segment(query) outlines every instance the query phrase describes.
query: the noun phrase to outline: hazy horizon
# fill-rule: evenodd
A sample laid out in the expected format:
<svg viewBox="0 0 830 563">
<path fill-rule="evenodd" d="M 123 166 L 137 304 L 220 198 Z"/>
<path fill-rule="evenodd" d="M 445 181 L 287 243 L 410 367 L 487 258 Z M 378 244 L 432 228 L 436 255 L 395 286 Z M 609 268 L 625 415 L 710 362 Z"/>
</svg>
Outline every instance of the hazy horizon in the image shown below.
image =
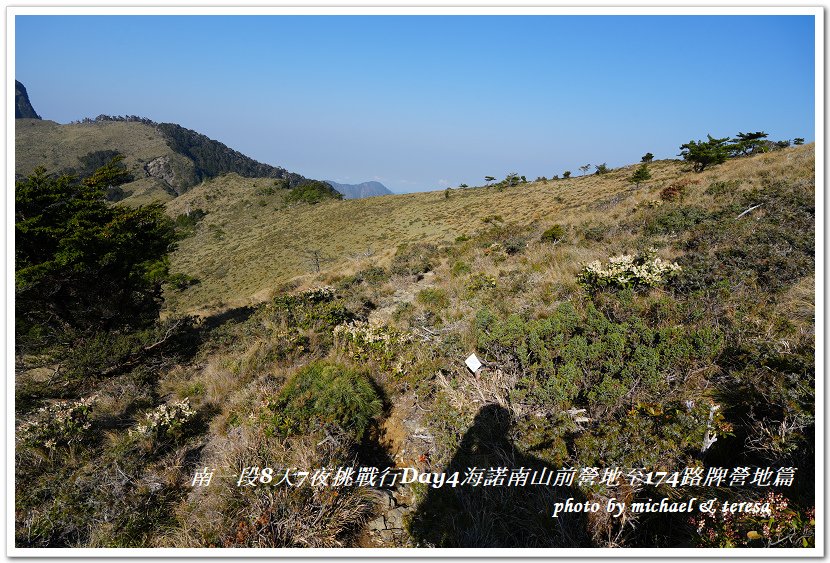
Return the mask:
<svg viewBox="0 0 830 563">
<path fill-rule="evenodd" d="M 814 21 L 813 16 L 16 16 L 16 79 L 25 84 L 34 108 L 43 118 L 63 123 L 101 114 L 136 115 L 193 129 L 253 158 L 309 177 L 351 184 L 377 180 L 397 193 L 483 184 L 485 174 L 501 178 L 512 171 L 531 179 L 604 163 L 612 168 L 638 161 L 648 151 L 658 159 L 676 158 L 679 145 L 693 139 L 763 130 L 774 140 L 802 137 L 812 142 L 815 134 Z"/>
</svg>

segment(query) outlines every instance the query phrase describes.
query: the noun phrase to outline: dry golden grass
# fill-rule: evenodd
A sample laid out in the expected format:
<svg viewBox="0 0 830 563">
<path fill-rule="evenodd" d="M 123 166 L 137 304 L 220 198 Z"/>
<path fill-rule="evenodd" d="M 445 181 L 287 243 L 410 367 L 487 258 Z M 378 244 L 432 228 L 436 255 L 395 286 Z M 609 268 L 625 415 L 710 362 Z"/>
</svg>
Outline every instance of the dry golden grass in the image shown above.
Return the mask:
<svg viewBox="0 0 830 563">
<path fill-rule="evenodd" d="M 137 180 L 122 186 L 125 192 L 131 192 L 132 196 L 123 201 L 128 204 L 135 205 L 167 201 L 172 197 L 162 186 L 160 181 L 147 177 L 143 167 L 147 163 L 160 156 L 168 156 L 174 170 L 184 177 L 193 175 L 193 164 L 186 158 L 175 153 L 167 144 L 162 134 L 149 125 L 137 122 L 105 122 L 89 124 L 59 124 L 53 121 L 25 119 L 17 119 L 15 123 L 15 172 L 25 176 L 39 166 L 43 166 L 51 173 L 79 166 L 79 158 L 91 152 L 103 150 L 115 150 L 125 155 L 125 164 Z"/>
<path fill-rule="evenodd" d="M 271 180 L 242 178 L 232 174 L 205 183 L 167 204 L 173 216 L 198 208 L 208 212 L 196 235 L 182 242 L 172 258 L 173 270 L 199 277 L 202 283 L 182 293 L 172 293 L 166 296 L 169 308 L 175 311 L 190 311 L 243 305 L 260 300 L 281 284 L 296 278 L 301 283 L 318 277 L 305 253 L 318 248 L 324 256 L 323 272 L 343 274 L 371 263 L 386 264 L 399 244 L 421 242 L 449 242 L 461 235 L 472 235 L 485 227 L 484 218 L 499 214 L 505 222 L 528 224 L 532 222 L 574 224 L 604 216 L 603 210 L 593 210 L 592 205 L 622 194 L 632 200 L 637 194 L 626 181 L 631 172 L 625 168 L 606 175 L 530 184 L 502 190 L 493 187 L 455 190 L 446 199 L 443 191 L 389 196 L 359 200 L 331 201 L 313 205 L 285 206 L 282 193 L 259 197 L 256 190 L 269 186 Z M 681 164 L 673 162 L 660 162 L 653 165 L 655 178 L 671 178 L 679 175 Z"/>
<path fill-rule="evenodd" d="M 782 297 L 779 303 L 780 310 L 789 318 L 798 323 L 804 331 L 810 333 L 814 332 L 815 314 L 815 276 L 809 276 L 801 280 L 790 288 Z"/>
<path fill-rule="evenodd" d="M 628 180 L 637 165 L 621 168 L 604 175 L 591 175 L 563 180 L 531 183 L 504 189 L 493 187 L 452 190 L 448 199 L 443 191 L 388 196 L 359 200 L 329 201 L 314 205 L 285 205 L 283 191 L 270 195 L 256 195 L 271 184 L 272 180 L 241 178 L 233 173 L 204 183 L 167 204 L 171 216 L 198 208 L 209 212 L 194 236 L 181 242 L 172 259 L 172 270 L 199 277 L 201 283 L 183 292 L 169 292 L 166 298 L 170 312 L 203 312 L 256 303 L 270 296 L 282 284 L 292 281 L 298 286 L 313 285 L 371 264 L 386 265 L 399 244 L 421 242 L 449 243 L 462 235 L 472 235 L 487 227 L 484 218 L 500 215 L 502 222 L 527 226 L 617 224 L 630 217 L 640 203 L 659 199 L 661 190 L 681 177 L 691 177 L 699 182 L 688 189 L 683 203 L 704 205 L 712 199 L 702 193 L 711 182 L 740 179 L 739 190 L 750 190 L 765 179 L 781 176 L 809 179 L 813 177 L 814 145 L 805 145 L 750 158 L 736 159 L 693 176 L 682 161 L 658 161 L 649 166 L 653 178 L 636 189 Z M 550 252 L 551 266 L 541 281 L 571 276 L 582 262 L 602 257 L 603 245 L 568 249 L 569 255 L 555 258 L 560 250 L 541 247 L 529 250 L 541 260 Z M 307 253 L 318 249 L 325 259 L 318 275 Z M 475 263 L 474 267 L 490 274 L 494 266 Z"/>
</svg>

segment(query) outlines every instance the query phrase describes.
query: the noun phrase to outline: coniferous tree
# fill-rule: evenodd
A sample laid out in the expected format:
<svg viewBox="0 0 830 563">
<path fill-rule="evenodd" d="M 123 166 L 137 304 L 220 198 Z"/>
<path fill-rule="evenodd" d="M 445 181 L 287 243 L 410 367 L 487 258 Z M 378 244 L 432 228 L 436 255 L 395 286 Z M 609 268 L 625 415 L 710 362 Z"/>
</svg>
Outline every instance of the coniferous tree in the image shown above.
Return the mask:
<svg viewBox="0 0 830 563">
<path fill-rule="evenodd" d="M 651 174 L 648 169 L 648 164 L 644 162 L 634 173 L 629 179 L 629 182 L 634 183 L 636 188 L 639 188 L 640 183 L 644 182 L 651 179 Z"/>
<path fill-rule="evenodd" d="M 678 154 L 685 160 L 693 164 L 693 169 L 697 172 L 702 172 L 706 167 L 722 163 L 729 157 L 729 148 L 726 144 L 729 138 L 715 138 L 707 134 L 708 141 L 696 141 L 692 140 L 680 146 L 681 152 Z"/>
<path fill-rule="evenodd" d="M 159 205 L 131 208 L 112 205 L 106 201 L 104 178 L 120 177 L 113 169 L 101 170 L 85 181 L 66 175 L 58 177 L 47 175 L 45 169 L 40 168 L 27 178 L 17 183 L 15 193 L 15 241 L 16 320 L 19 338 L 34 334 L 41 341 L 52 336 L 80 334 L 98 330 L 112 330 L 123 326 L 139 327 L 156 320 L 161 302 L 161 286 L 168 274 L 168 252 L 172 250 L 176 236 L 172 221 Z"/>
<path fill-rule="evenodd" d="M 735 138 L 731 139 L 730 152 L 730 156 L 747 156 L 759 152 L 765 152 L 764 143 L 761 141 L 769 135 L 760 131 L 752 133 L 745 133 L 739 132 Z"/>
</svg>

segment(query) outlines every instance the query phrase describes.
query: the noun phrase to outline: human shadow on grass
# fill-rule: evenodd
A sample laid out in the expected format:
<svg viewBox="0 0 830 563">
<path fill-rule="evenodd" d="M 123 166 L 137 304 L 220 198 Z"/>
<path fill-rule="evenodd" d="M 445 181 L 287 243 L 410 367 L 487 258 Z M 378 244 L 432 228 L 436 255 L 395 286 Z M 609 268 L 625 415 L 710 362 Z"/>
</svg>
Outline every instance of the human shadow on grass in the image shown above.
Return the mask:
<svg viewBox="0 0 830 563">
<path fill-rule="evenodd" d="M 424 500 L 413 514 L 409 528 L 412 537 L 421 547 L 510 547 L 581 547 L 590 545 L 584 513 L 561 513 L 554 519 L 554 504 L 572 497 L 574 503 L 585 502 L 584 496 L 576 489 L 569 487 L 557 487 L 541 484 L 531 484 L 531 479 L 523 486 L 509 485 L 511 471 L 523 468 L 545 481 L 551 471 L 555 477 L 557 469 L 539 459 L 520 452 L 507 437 L 512 422 L 509 411 L 499 405 L 491 404 L 481 408 L 444 473 L 449 477 L 455 472 L 459 472 L 459 485 L 455 487 L 445 484 L 439 488 L 430 488 Z M 501 485 L 461 484 L 470 468 L 484 469 L 485 480 L 490 468 L 507 467 L 506 477 Z"/>
</svg>

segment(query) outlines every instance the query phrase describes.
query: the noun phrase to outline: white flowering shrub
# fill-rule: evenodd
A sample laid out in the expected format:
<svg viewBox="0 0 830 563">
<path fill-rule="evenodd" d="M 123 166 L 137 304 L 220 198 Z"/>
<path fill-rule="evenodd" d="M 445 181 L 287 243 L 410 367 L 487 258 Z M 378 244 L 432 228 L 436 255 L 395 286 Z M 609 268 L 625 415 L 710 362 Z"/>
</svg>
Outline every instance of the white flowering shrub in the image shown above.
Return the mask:
<svg viewBox="0 0 830 563">
<path fill-rule="evenodd" d="M 305 301 L 314 303 L 319 302 L 326 302 L 330 301 L 336 297 L 336 290 L 331 286 L 320 286 L 322 287 L 313 288 L 305 291 L 298 295 Z"/>
<path fill-rule="evenodd" d="M 401 332 L 384 325 L 356 321 L 335 327 L 334 332 L 336 346 L 353 360 L 362 363 L 368 361 L 375 363 L 381 369 L 389 372 L 394 375 L 405 375 L 405 362 L 401 355 L 406 349 L 406 344 L 412 341 L 412 336 Z"/>
<path fill-rule="evenodd" d="M 610 258 L 605 266 L 598 260 L 586 265 L 577 277 L 579 283 L 590 290 L 606 288 L 613 288 L 622 289 L 626 288 L 639 289 L 655 287 L 664 283 L 681 272 L 681 267 L 675 262 L 666 261 L 654 255 L 654 250 L 645 254 L 637 255 L 628 254 Z"/>
<path fill-rule="evenodd" d="M 91 427 L 90 415 L 97 398 L 95 395 L 75 401 L 57 401 L 37 410 L 32 420 L 22 423 L 17 429 L 17 438 L 21 444 L 54 450 L 60 446 L 64 446 L 80 442 L 89 435 Z"/>
<path fill-rule="evenodd" d="M 129 431 L 130 437 L 169 438 L 177 438 L 182 435 L 187 424 L 192 420 L 196 413 L 189 403 L 189 399 L 185 398 L 184 400 L 171 403 L 164 403 L 144 414 L 144 420 Z"/>
</svg>

